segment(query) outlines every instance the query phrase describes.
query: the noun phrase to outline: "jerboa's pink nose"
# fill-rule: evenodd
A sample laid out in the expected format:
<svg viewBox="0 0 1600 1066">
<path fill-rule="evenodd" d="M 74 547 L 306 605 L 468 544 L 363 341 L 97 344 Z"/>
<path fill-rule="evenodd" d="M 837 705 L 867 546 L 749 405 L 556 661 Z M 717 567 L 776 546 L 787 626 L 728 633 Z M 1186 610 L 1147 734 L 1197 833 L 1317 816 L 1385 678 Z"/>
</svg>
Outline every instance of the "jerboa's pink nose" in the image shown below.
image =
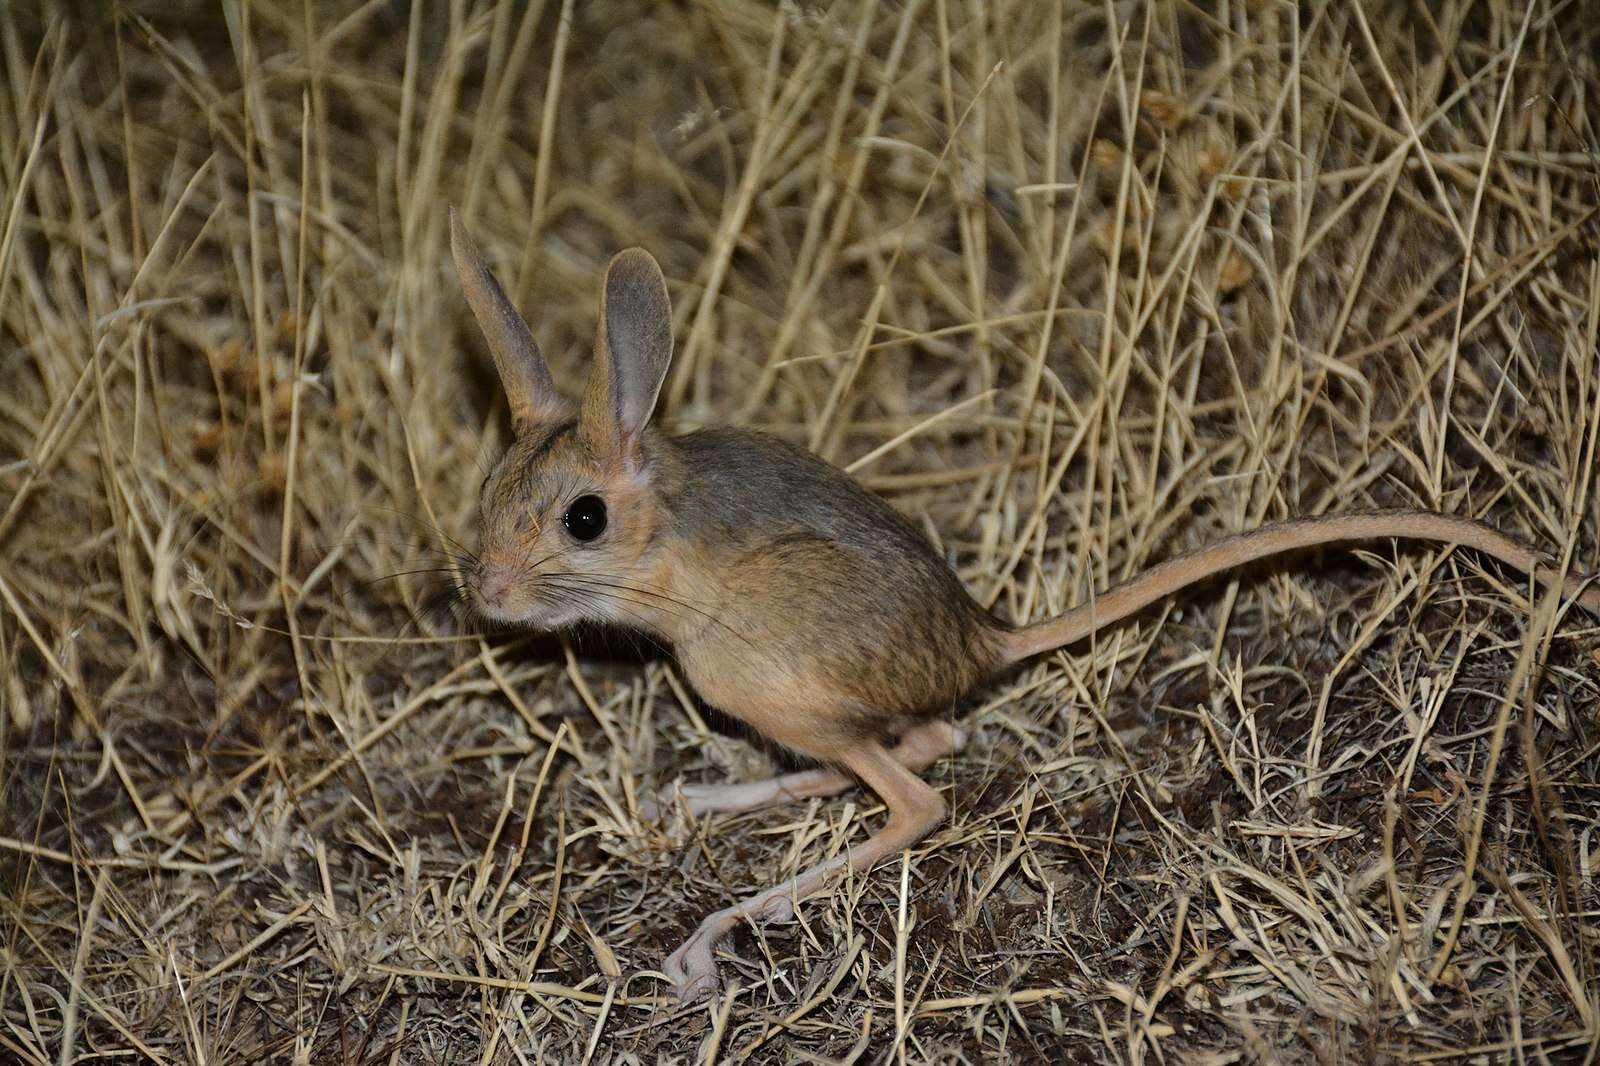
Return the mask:
<svg viewBox="0 0 1600 1066">
<path fill-rule="evenodd" d="M 512 587 L 511 575 L 506 570 L 492 569 L 480 573 L 475 584 L 477 594 L 484 604 L 493 608 L 503 607 Z"/>
</svg>

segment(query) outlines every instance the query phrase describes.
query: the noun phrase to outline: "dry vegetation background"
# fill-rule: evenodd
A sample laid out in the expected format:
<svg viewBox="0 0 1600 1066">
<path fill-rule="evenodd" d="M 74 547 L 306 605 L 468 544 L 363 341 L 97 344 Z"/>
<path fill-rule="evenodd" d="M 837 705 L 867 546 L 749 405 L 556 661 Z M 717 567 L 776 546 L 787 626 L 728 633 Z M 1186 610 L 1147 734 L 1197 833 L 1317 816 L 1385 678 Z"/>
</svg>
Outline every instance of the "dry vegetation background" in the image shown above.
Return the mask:
<svg viewBox="0 0 1600 1066">
<path fill-rule="evenodd" d="M 771 762 L 694 705 L 662 656 L 627 639 L 485 636 L 428 610 L 454 539 L 472 541 L 476 485 L 508 433 L 487 360 L 450 271 L 444 207 L 458 204 L 569 388 L 582 382 L 602 264 L 621 245 L 644 244 L 664 263 L 676 305 L 679 360 L 663 398 L 668 425 L 743 422 L 814 444 L 918 518 L 980 598 L 1017 620 L 1060 610 L 1154 559 L 1279 516 L 1408 503 L 1486 518 L 1580 571 L 1596 569 L 1600 431 L 1599 22 L 1586 2 L 1162 4 L 955 0 L 438 3 L 151 3 L 0 6 L 0 1060 L 169 1063 L 1595 1061 L 1600 1044 L 1600 630 L 1469 553 L 1387 545 L 1303 558 L 1215 583 L 979 694 L 968 750 L 934 768 L 954 818 L 910 857 L 803 906 L 800 924 L 738 934 L 717 1002 L 679 1010 L 654 969 L 702 914 L 861 838 L 882 814 L 864 793 L 668 831 L 640 817 L 638 799 L 665 781 L 759 777 Z"/>
</svg>

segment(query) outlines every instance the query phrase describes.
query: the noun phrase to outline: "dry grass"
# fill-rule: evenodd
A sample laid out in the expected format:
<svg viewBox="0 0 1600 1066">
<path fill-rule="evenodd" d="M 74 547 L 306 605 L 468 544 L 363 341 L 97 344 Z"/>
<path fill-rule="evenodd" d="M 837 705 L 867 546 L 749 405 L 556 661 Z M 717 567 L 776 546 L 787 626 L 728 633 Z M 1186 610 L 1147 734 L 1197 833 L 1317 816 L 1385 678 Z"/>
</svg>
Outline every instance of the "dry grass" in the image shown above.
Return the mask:
<svg viewBox="0 0 1600 1066">
<path fill-rule="evenodd" d="M 620 640 L 480 637 L 424 617 L 447 537 L 473 537 L 474 488 L 508 428 L 449 266 L 443 208 L 458 203 L 571 387 L 584 372 L 600 268 L 618 246 L 647 245 L 672 279 L 680 357 L 664 398 L 670 425 L 742 421 L 815 444 L 923 521 L 977 595 L 1013 619 L 1054 612 L 1150 561 L 1265 519 L 1373 504 L 1418 504 L 1490 519 L 1586 571 L 1599 564 L 1600 282 L 1597 26 L 1586 3 L 1114 5 L 966 0 L 673 3 L 145 2 L 47 17 L 23 4 L 0 13 L 0 883 L 0 1060 L 29 1064 L 138 1060 L 164 1063 L 1594 1061 L 1600 1052 L 1600 644 L 1594 622 L 1468 554 L 1385 546 L 1296 560 L 1206 588 L 980 694 L 969 750 L 933 771 L 954 802 L 953 821 L 908 858 L 802 907 L 801 923 L 737 935 L 718 1002 L 677 1011 L 653 969 L 703 912 L 859 839 L 880 814 L 867 794 L 698 825 L 676 839 L 639 818 L 637 798 L 666 780 L 756 777 L 769 761 L 701 715 L 661 657 Z"/>
</svg>

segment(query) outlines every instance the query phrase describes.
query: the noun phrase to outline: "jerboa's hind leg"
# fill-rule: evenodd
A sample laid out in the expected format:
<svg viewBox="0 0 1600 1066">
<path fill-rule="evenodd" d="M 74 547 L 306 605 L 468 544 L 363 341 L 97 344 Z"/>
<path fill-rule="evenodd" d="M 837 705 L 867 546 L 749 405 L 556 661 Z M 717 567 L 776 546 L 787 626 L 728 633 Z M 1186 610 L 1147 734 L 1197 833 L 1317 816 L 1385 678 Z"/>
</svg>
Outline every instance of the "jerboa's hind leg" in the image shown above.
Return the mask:
<svg viewBox="0 0 1600 1066">
<path fill-rule="evenodd" d="M 835 878 L 849 871 L 863 872 L 921 839 L 945 817 L 947 807 L 939 792 L 924 782 L 888 749 L 876 742 L 864 742 L 841 761 L 880 797 L 888 808 L 888 821 L 884 827 L 861 844 L 790 879 L 707 916 L 693 934 L 666 961 L 663 968 L 682 1000 L 692 1000 L 715 991 L 717 979 L 713 952 L 718 941 L 742 920 L 785 920 L 792 917 L 794 902 L 823 890 Z"/>
</svg>

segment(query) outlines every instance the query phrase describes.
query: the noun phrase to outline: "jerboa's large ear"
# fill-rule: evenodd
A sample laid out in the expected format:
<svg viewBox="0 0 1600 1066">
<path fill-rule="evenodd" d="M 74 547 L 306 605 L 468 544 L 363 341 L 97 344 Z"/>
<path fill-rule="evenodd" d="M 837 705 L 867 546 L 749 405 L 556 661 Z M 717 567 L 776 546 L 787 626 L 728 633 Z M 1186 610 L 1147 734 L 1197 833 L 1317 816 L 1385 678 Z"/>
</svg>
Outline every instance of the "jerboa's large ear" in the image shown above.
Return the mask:
<svg viewBox="0 0 1600 1066">
<path fill-rule="evenodd" d="M 601 304 L 600 325 L 595 348 L 595 359 L 582 404 L 583 431 L 599 442 L 615 449 L 625 464 L 636 467 L 640 459 L 640 441 L 671 361 L 673 346 L 670 302 L 663 274 L 654 258 L 641 248 L 631 248 L 616 255 L 607 268 Z"/>
<path fill-rule="evenodd" d="M 452 251 L 458 275 L 468 303 L 486 339 L 510 407 L 514 425 L 521 427 L 565 417 L 565 403 L 557 392 L 541 352 L 527 324 L 483 262 L 453 206 L 448 211 Z"/>
</svg>

